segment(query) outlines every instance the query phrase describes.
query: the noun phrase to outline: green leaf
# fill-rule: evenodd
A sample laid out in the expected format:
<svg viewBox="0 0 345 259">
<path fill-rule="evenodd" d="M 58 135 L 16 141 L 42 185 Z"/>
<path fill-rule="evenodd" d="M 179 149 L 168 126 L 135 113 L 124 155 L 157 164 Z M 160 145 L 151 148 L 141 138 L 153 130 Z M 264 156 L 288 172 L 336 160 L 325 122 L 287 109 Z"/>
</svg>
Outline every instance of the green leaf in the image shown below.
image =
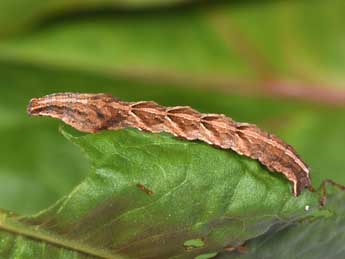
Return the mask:
<svg viewBox="0 0 345 259">
<path fill-rule="evenodd" d="M 220 150 L 203 143 L 184 141 L 162 134 L 145 133 L 133 130 L 110 131 L 99 134 L 80 134 L 70 129 L 62 132 L 68 139 L 80 147 L 91 161 L 94 170 L 73 191 L 50 208 L 34 216 L 24 217 L 2 214 L 0 228 L 13 234 L 5 237 L 6 242 L 24 242 L 17 234 L 33 238 L 38 241 L 33 245 L 23 245 L 22 249 L 32 249 L 42 253 L 45 246 L 43 243 L 60 246 L 65 249 L 103 258 L 192 258 L 200 255 L 220 252 L 228 245 L 236 246 L 251 238 L 261 235 L 277 224 L 289 225 L 304 218 L 319 217 L 319 195 L 306 191 L 298 198 L 292 196 L 290 183 L 278 174 L 268 172 L 256 161 L 248 159 L 228 150 Z M 205 245 L 186 250 L 185 244 L 192 240 L 202 239 Z M 2 252 L 6 258 L 16 254 L 16 249 L 11 249 L 6 244 Z M 306 211 L 306 206 L 312 209 Z"/>
<path fill-rule="evenodd" d="M 224 253 L 216 259 L 226 259 L 235 258 L 248 259 L 265 258 L 269 259 L 278 258 L 290 258 L 319 259 L 326 258 L 335 259 L 344 257 L 345 223 L 345 207 L 344 205 L 345 193 L 338 191 L 330 196 L 326 208 L 332 213 L 327 217 L 313 221 L 306 221 L 299 224 L 293 225 L 283 230 L 277 230 L 247 242 L 247 246 L 248 250 L 242 254 L 235 253 L 231 254 Z"/>
<path fill-rule="evenodd" d="M 90 0 L 86 1 L 78 0 L 71 2 L 68 0 L 54 1 L 50 0 L 44 1 L 18 0 L 4 0 L 0 2 L 0 35 L 4 35 L 22 30 L 35 24 L 48 17 L 54 17 L 59 16 L 65 13 L 82 12 L 86 12 L 92 10 L 97 10 L 101 11 L 106 9 L 119 10 L 126 10 L 134 9 L 132 10 L 164 6 L 173 6 L 184 1 L 182 0 L 124 0 Z M 12 18 L 16 16 L 16 20 Z"/>
<path fill-rule="evenodd" d="M 61 91 L 96 92 L 107 92 L 126 100 L 153 100 L 165 105 L 190 105 L 204 112 L 223 113 L 239 121 L 255 123 L 267 130 L 280 136 L 290 144 L 294 146 L 311 167 L 313 184 L 317 186 L 325 177 L 344 183 L 345 122 L 344 107 L 335 105 L 344 103 L 344 93 L 340 90 L 344 84 L 344 0 L 320 1 L 269 1 L 244 3 L 236 2 L 207 3 L 171 8 L 145 9 L 150 1 L 137 1 L 144 8 L 139 11 L 128 11 L 134 2 L 122 1 L 129 8 L 123 13 L 118 1 L 82 1 L 64 2 L 17 0 L 3 0 L 0 4 L 0 207 L 27 215 L 40 211 L 72 191 L 74 187 L 84 180 L 89 169 L 89 163 L 78 151 L 56 133 L 57 122 L 47 119 L 28 119 L 25 113 L 25 108 L 30 98 Z M 46 257 L 77 258 L 85 255 L 49 244 L 45 245 L 27 237 L 6 233 L 0 239 L 5 252 L 14 247 L 17 254 L 31 259 L 36 252 Z M 337 248 L 342 248 L 343 237 L 337 235 L 337 242 L 333 242 L 327 257 L 337 256 Z M 297 93 L 299 102 L 281 98 Z M 332 106 L 308 103 L 310 100 L 326 102 Z M 284 248 L 285 240 L 277 238 L 282 244 L 274 243 L 276 247 Z M 259 246 L 268 256 L 270 247 Z M 172 2 L 156 2 L 159 5 Z M 10 36 L 5 33 L 18 32 Z M 338 204 L 344 203 L 339 197 Z M 107 12 L 97 12 L 105 8 Z"/>
<path fill-rule="evenodd" d="M 43 18 L 41 26 L 27 34 L 4 38 L 0 44 L 0 57 L 64 66 L 95 71 L 100 71 L 125 77 L 134 77 L 143 80 L 155 81 L 160 80 L 207 87 L 228 91 L 283 94 L 292 95 L 301 91 L 305 99 L 322 98 L 326 96 L 317 96 L 333 88 L 342 88 L 345 80 L 343 70 L 345 66 L 345 48 L 343 43 L 345 3 L 341 0 L 320 1 L 316 0 L 311 9 L 309 1 L 266 1 L 262 3 L 243 4 L 230 2 L 201 4 L 196 3 L 188 8 L 157 9 L 145 12 L 118 12 L 77 17 L 66 11 L 66 19 L 57 17 L 53 22 L 45 23 Z M 89 1 L 78 2 L 80 9 L 97 10 L 97 6 L 90 8 Z M 11 12 L 22 10 L 16 7 L 0 8 L 3 12 L 12 16 Z M 340 96 L 330 97 L 333 102 L 345 101 Z M 310 87 L 321 88 L 321 93 L 309 91 Z M 97 2 L 102 6 L 108 6 L 105 1 Z M 28 8 L 22 8 L 26 13 Z"/>
</svg>

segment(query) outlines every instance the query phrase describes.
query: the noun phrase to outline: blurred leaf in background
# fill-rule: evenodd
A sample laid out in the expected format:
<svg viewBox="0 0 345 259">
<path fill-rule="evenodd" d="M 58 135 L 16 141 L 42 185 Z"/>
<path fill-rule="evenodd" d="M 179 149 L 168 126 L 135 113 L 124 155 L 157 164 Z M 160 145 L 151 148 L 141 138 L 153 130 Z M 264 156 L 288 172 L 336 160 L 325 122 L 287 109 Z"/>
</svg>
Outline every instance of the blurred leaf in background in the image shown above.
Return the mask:
<svg viewBox="0 0 345 259">
<path fill-rule="evenodd" d="M 280 136 L 290 144 L 294 146 L 311 167 L 313 183 L 317 187 L 323 178 L 330 178 L 345 184 L 345 165 L 343 157 L 345 150 L 345 85 L 345 4 L 342 0 L 320 1 L 207 1 L 52 1 L 40 2 L 25 0 L 3 0 L 0 6 L 0 207 L 22 214 L 32 214 L 50 206 L 84 179 L 90 171 L 90 163 L 57 132 L 58 122 L 47 119 L 29 119 L 25 111 L 29 98 L 60 91 L 86 92 L 107 92 L 126 100 L 153 100 L 165 105 L 189 105 L 203 112 L 223 113 L 239 121 L 255 123 L 261 127 Z M 338 258 L 339 254 L 334 254 L 328 258 Z"/>
</svg>

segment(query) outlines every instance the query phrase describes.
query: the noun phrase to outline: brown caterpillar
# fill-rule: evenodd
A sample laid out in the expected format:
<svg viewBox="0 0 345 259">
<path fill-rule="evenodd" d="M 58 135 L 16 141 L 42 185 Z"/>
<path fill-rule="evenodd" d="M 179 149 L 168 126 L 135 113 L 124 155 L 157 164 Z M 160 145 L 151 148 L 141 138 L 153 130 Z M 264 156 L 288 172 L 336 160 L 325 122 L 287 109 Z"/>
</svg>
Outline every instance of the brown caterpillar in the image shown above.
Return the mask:
<svg viewBox="0 0 345 259">
<path fill-rule="evenodd" d="M 200 140 L 223 149 L 231 149 L 239 154 L 258 160 L 271 171 L 275 171 L 284 174 L 293 184 L 293 195 L 298 196 L 305 187 L 312 188 L 308 167 L 297 154 L 293 148 L 277 137 L 260 129 L 256 125 L 236 122 L 222 114 L 203 114 L 187 106 L 165 107 L 151 101 L 129 102 L 121 101 L 108 94 L 57 93 L 38 98 L 33 98 L 28 107 L 28 114 L 35 116 L 48 116 L 60 119 L 80 131 L 92 133 L 104 130 L 116 130 L 131 127 L 155 133 L 162 132 L 167 132 L 179 137 L 189 140 Z"/>
</svg>

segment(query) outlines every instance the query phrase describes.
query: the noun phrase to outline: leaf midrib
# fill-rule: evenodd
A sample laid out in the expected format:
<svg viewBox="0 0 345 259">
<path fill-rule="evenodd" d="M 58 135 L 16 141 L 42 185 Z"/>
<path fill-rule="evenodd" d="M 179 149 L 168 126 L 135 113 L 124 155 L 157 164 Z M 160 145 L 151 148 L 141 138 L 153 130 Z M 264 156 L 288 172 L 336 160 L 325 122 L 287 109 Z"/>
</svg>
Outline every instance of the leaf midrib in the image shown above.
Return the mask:
<svg viewBox="0 0 345 259">
<path fill-rule="evenodd" d="M 101 249 L 96 249 L 89 246 L 83 245 L 79 243 L 74 241 L 61 238 L 53 235 L 49 235 L 48 233 L 41 231 L 36 231 L 25 225 L 19 222 L 14 219 L 9 218 L 4 212 L 0 211 L 0 230 L 4 231 L 9 232 L 15 235 L 19 235 L 39 241 L 43 242 L 66 249 L 74 251 L 97 258 L 104 259 L 129 259 L 129 258 L 114 254 L 108 252 L 108 251 Z"/>
</svg>

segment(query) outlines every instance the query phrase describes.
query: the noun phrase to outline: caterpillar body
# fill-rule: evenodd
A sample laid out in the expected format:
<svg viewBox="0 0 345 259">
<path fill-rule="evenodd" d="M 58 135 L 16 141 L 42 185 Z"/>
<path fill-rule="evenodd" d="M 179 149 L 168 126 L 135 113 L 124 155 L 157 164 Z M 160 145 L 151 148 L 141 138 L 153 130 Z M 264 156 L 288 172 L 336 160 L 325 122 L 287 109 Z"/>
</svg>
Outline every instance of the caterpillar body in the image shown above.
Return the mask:
<svg viewBox="0 0 345 259">
<path fill-rule="evenodd" d="M 166 132 L 187 140 L 200 140 L 223 149 L 230 149 L 242 155 L 258 160 L 271 171 L 282 173 L 293 184 L 293 195 L 298 196 L 305 187 L 311 188 L 310 171 L 308 166 L 298 155 L 294 148 L 275 136 L 262 130 L 253 124 L 237 122 L 222 114 L 204 114 L 197 111 L 188 106 L 164 107 L 152 101 L 128 102 L 122 101 L 109 94 L 57 93 L 38 98 L 31 99 L 28 108 L 28 113 L 33 116 L 48 116 L 59 119 L 79 130 L 84 132 L 93 133 L 105 130 L 117 130 L 130 127 L 139 129 L 154 133 Z"/>
</svg>

